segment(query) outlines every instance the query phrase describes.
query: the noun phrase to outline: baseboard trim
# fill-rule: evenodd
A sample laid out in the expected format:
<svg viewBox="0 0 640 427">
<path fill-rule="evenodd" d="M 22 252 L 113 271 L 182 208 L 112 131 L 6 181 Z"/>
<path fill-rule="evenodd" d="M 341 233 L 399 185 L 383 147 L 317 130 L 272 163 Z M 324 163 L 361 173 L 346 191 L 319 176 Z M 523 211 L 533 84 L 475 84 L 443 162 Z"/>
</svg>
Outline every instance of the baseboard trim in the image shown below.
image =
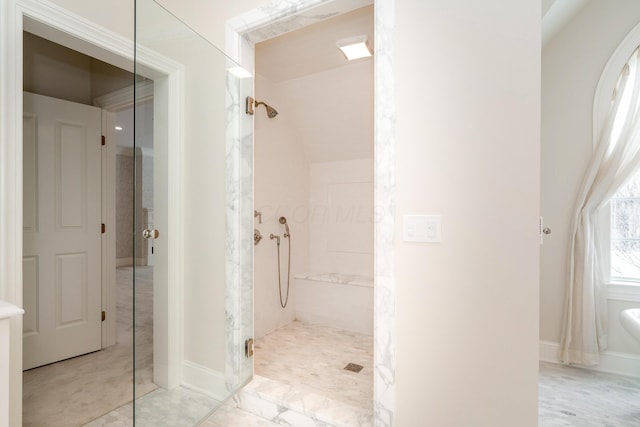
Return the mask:
<svg viewBox="0 0 640 427">
<path fill-rule="evenodd" d="M 600 360 L 599 364 L 595 366 L 585 367 L 579 366 L 582 368 L 600 372 L 611 373 L 636 378 L 640 378 L 640 355 L 610 351 L 606 351 L 600 354 Z M 547 341 L 540 341 L 539 346 L 539 360 L 544 362 L 557 363 L 561 363 L 559 357 L 559 351 L 560 347 L 559 343 Z"/>
<path fill-rule="evenodd" d="M 224 401 L 227 397 L 226 383 L 224 373 L 217 371 L 189 361 L 183 361 L 183 371 L 182 386 L 201 392 L 220 401 Z"/>
<path fill-rule="evenodd" d="M 116 267 L 131 266 L 133 265 L 133 260 L 130 256 L 129 258 L 117 258 L 116 261 Z"/>
</svg>

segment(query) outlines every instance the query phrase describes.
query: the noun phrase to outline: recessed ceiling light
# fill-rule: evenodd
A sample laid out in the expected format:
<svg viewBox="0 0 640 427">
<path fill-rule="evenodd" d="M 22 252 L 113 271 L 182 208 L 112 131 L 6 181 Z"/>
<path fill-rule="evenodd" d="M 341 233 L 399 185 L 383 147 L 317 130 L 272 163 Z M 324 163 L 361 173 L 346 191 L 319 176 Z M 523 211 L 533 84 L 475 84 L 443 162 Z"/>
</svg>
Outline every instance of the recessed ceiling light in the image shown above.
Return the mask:
<svg viewBox="0 0 640 427">
<path fill-rule="evenodd" d="M 339 40 L 336 44 L 338 48 L 342 51 L 345 56 L 349 61 L 353 60 L 372 56 L 373 53 L 368 43 L 367 36 L 358 36 L 345 39 Z"/>
<path fill-rule="evenodd" d="M 123 129 L 123 127 L 119 126 L 115 126 L 115 130 L 120 131 L 124 130 Z"/>
<path fill-rule="evenodd" d="M 236 67 L 230 67 L 228 70 L 229 72 L 238 78 L 242 79 L 252 77 L 252 74 L 244 68 L 239 66 L 234 66 Z"/>
</svg>

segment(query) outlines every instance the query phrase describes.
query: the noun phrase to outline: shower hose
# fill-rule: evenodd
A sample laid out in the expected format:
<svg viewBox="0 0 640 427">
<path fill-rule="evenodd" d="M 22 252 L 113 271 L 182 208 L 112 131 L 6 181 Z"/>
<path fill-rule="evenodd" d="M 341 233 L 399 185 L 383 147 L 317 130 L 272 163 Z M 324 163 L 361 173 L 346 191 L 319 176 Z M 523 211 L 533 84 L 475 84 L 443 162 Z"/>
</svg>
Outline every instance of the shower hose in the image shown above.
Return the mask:
<svg viewBox="0 0 640 427">
<path fill-rule="evenodd" d="M 280 240 L 277 241 L 277 248 L 278 270 L 278 278 L 279 292 L 280 304 L 283 309 L 287 306 L 289 296 L 290 274 L 291 245 L 291 239 L 290 234 L 288 237 L 287 235 L 288 245 L 287 281 L 286 290 L 286 295 L 283 303 L 282 291 L 281 276 L 280 246 Z"/>
</svg>

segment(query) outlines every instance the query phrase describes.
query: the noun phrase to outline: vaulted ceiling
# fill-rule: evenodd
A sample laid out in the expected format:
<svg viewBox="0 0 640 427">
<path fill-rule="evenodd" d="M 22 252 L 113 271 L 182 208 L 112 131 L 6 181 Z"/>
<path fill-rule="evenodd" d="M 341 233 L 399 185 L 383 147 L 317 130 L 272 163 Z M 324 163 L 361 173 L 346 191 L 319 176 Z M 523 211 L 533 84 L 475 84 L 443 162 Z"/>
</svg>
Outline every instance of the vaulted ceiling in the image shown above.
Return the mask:
<svg viewBox="0 0 640 427">
<path fill-rule="evenodd" d="M 369 58 L 348 62 L 336 46 L 337 40 L 366 34 L 373 49 L 374 32 L 373 6 L 369 5 L 322 21 L 257 44 L 256 49 L 256 97 L 266 92 L 270 93 L 267 103 L 278 102 L 274 106 L 280 113 L 277 120 L 286 122 L 292 131 L 296 133 L 309 162 L 338 161 L 373 157 L 373 59 Z M 262 85 L 269 85 L 269 90 L 263 90 Z"/>
<path fill-rule="evenodd" d="M 257 87 L 264 78 L 278 91 L 279 102 L 287 105 L 273 105 L 282 112 L 278 120 L 287 120 L 299 135 L 310 162 L 341 160 L 373 156 L 373 61 L 349 64 L 335 45 L 338 40 L 358 35 L 367 35 L 373 48 L 374 33 L 373 4 L 315 23 L 256 44 L 256 72 L 260 77 L 257 81 Z M 542 32 L 543 45 L 551 40 L 591 0 L 541 0 Z"/>
</svg>

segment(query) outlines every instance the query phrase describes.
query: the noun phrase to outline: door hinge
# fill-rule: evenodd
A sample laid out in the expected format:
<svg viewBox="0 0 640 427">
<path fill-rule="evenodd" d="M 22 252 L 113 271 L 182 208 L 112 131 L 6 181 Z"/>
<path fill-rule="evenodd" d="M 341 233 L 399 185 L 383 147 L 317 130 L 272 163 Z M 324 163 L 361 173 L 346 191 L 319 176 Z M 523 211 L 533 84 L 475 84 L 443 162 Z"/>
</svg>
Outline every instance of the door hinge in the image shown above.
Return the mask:
<svg viewBox="0 0 640 427">
<path fill-rule="evenodd" d="M 101 321 L 103 321 L 103 323 L 106 319 L 106 311 L 103 310 L 101 313 Z"/>
<path fill-rule="evenodd" d="M 250 338 L 245 341 L 245 355 L 248 359 L 248 357 L 252 357 L 254 353 L 254 340 L 251 338 Z"/>
<path fill-rule="evenodd" d="M 103 222 L 101 225 L 101 232 L 103 235 L 106 231 L 106 226 Z"/>
<path fill-rule="evenodd" d="M 101 145 L 104 146 L 106 145 L 106 138 L 103 134 L 101 137 Z"/>
</svg>

